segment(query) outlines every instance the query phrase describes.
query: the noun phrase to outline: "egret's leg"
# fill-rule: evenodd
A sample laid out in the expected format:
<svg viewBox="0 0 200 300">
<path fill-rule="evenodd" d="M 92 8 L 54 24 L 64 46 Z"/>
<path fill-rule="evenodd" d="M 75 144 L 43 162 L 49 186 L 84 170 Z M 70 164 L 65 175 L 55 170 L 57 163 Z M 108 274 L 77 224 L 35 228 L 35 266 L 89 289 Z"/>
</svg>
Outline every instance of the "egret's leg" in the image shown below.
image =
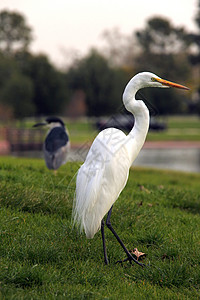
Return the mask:
<svg viewBox="0 0 200 300">
<path fill-rule="evenodd" d="M 108 265 L 108 260 L 106 248 L 105 242 L 104 227 L 104 220 L 102 220 L 101 223 L 101 230 L 103 245 L 104 259 L 105 264 Z"/>
<path fill-rule="evenodd" d="M 131 254 L 125 246 L 113 228 L 110 221 L 112 210 L 112 206 L 108 213 L 107 217 L 106 222 L 107 227 L 109 228 L 116 238 L 127 255 L 128 259 L 130 262 L 130 264 L 132 260 L 133 261 L 141 266 L 143 266 L 145 265 L 141 263 L 136 260 Z"/>
</svg>

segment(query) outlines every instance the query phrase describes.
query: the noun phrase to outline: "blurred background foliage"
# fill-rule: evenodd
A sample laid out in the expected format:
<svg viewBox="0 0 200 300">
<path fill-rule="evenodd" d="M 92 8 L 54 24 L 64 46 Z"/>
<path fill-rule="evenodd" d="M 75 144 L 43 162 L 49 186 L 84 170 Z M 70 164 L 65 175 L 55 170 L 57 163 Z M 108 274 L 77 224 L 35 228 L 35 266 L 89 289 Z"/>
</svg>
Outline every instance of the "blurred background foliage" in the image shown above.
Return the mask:
<svg viewBox="0 0 200 300">
<path fill-rule="evenodd" d="M 126 83 L 135 73 L 143 71 L 150 71 L 164 78 L 184 84 L 191 88 L 190 93 L 178 92 L 171 89 L 164 93 L 158 89 L 148 89 L 138 95 L 144 99 L 150 99 L 151 104 L 160 115 L 173 114 L 200 114 L 200 76 L 199 72 L 200 56 L 200 0 L 194 18 L 197 28 L 196 32 L 188 32 L 185 28 L 174 26 L 170 20 L 156 16 L 149 19 L 143 28 L 128 35 L 122 34 L 118 28 L 103 33 L 104 43 L 104 49 L 93 49 L 84 57 L 73 60 L 68 68 L 60 70 L 53 65 L 45 54 L 34 54 L 30 52 L 29 47 L 33 37 L 32 29 L 27 25 L 25 17 L 19 13 L 4 10 L 0 12 L 0 120 L 6 120 L 12 118 L 22 119 L 29 116 L 38 116 L 59 114 L 65 116 L 98 116 L 118 113 L 122 105 L 121 97 Z"/>
</svg>

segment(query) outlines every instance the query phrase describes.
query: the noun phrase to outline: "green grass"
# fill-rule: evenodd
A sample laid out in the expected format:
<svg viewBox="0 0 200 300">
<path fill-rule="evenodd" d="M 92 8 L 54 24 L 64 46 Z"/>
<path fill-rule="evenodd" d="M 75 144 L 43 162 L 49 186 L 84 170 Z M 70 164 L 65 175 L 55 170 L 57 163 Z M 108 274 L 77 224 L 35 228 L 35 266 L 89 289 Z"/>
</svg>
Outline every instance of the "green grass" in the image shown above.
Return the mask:
<svg viewBox="0 0 200 300">
<path fill-rule="evenodd" d="M 200 129 L 200 121 L 199 116 L 170 116 L 168 119 L 167 117 L 168 123 L 169 128 L 196 128 Z"/>
<path fill-rule="evenodd" d="M 160 131 L 149 131 L 147 136 L 147 140 L 150 141 L 200 141 L 200 121 L 198 116 L 171 116 L 169 117 L 158 118 L 158 120 L 166 122 L 167 126 L 167 130 L 159 132 Z M 98 133 L 98 131 L 95 125 L 95 120 L 91 119 L 80 119 L 75 120 L 71 119 L 65 119 L 65 122 L 68 128 L 70 135 L 70 139 L 73 144 L 88 144 L 92 142 Z M 32 126 L 35 122 L 28 121 L 23 124 L 23 127 L 28 128 L 32 128 Z M 19 122 L 17 125 L 20 126 Z"/>
<path fill-rule="evenodd" d="M 200 141 L 200 123 L 199 118 L 194 116 L 181 117 L 175 116 L 177 117 L 166 117 L 160 120 L 166 122 L 167 126 L 167 130 L 159 132 L 160 131 L 149 131 L 147 137 L 147 141 Z M 97 129 L 95 127 L 94 121 L 72 121 L 68 120 L 66 123 L 70 132 L 70 136 L 72 143 L 84 143 L 85 141 L 88 143 L 93 141 L 95 137 L 98 133 Z"/>
<path fill-rule="evenodd" d="M 74 175 L 79 167 L 79 163 L 69 163 L 59 169 L 57 176 L 47 170 L 42 160 L 1 157 L 0 162 L 0 299 L 198 299 L 200 295 L 200 237 L 200 175 L 138 168 L 131 170 L 127 186 L 113 207 L 112 223 L 117 232 L 130 250 L 136 247 L 147 255 L 143 261 L 148 267 L 143 268 L 127 263 L 121 264 L 114 264 L 117 260 L 125 258 L 125 254 L 107 228 L 106 237 L 110 264 L 106 267 L 103 262 L 101 236 L 98 232 L 92 240 L 87 240 L 84 234 L 80 235 L 71 225 L 71 214 L 75 184 Z"/>
<path fill-rule="evenodd" d="M 166 122 L 167 126 L 167 130 L 162 132 L 157 132 L 149 131 L 147 138 L 148 141 L 200 141 L 200 122 L 199 117 L 195 116 L 176 116 L 174 117 L 165 117 L 163 120 Z"/>
<path fill-rule="evenodd" d="M 79 143 L 77 144 L 90 142 L 93 141 L 97 134 L 98 134 L 97 130 L 93 121 L 85 120 L 86 121 L 76 120 L 78 121 L 70 120 L 72 121 L 68 120 L 67 119 L 66 124 L 70 134 L 70 138 L 73 144 L 74 143 Z"/>
</svg>

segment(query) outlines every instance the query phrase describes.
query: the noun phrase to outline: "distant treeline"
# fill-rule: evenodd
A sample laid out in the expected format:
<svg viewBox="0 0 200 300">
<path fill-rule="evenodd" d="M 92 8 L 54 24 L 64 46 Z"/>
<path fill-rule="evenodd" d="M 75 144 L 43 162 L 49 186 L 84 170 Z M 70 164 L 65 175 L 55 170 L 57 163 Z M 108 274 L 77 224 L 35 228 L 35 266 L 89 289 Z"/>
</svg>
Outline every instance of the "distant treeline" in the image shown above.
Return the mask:
<svg viewBox="0 0 200 300">
<path fill-rule="evenodd" d="M 145 100 L 152 114 L 163 114 L 200 113 L 200 80 L 199 76 L 200 52 L 200 34 L 189 32 L 184 27 L 176 27 L 167 19 L 159 17 L 151 17 L 142 29 L 129 35 L 122 34 L 119 29 L 104 32 L 105 49 L 93 49 L 84 57 L 73 60 L 68 68 L 59 70 L 51 63 L 46 55 L 42 54 L 36 55 L 30 52 L 29 47 L 32 40 L 32 30 L 26 23 L 24 16 L 17 12 L 2 10 L 0 14 L 0 119 L 5 120 L 12 118 L 21 119 L 25 117 L 39 115 L 52 115 L 56 114 L 65 115 L 78 111 L 89 116 L 97 116 L 118 113 L 122 108 L 121 101 L 123 90 L 127 82 L 135 73 L 143 71 L 150 71 L 164 78 L 185 84 L 191 88 L 190 93 L 178 92 L 173 89 L 164 92 L 160 89 L 149 89 L 136 97 Z M 197 14 L 193 17 L 199 31 L 200 29 L 200 0 L 197 9 Z M 84 109 L 80 110 L 81 103 L 75 100 L 78 91 L 84 104 Z"/>
</svg>

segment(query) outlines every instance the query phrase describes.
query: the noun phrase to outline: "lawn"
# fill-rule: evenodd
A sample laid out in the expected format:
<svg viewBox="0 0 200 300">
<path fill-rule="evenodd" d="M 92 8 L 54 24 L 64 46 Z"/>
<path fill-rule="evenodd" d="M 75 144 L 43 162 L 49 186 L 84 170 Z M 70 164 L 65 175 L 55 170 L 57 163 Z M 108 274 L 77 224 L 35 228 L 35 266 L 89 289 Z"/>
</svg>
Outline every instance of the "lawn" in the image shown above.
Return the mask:
<svg viewBox="0 0 200 300">
<path fill-rule="evenodd" d="M 170 141 L 168 140 L 175 141 L 200 141 L 200 121 L 199 117 L 195 116 L 171 116 L 169 117 L 165 117 L 163 120 L 166 122 L 167 126 L 167 130 L 162 132 L 157 132 L 149 131 L 147 138 L 147 140 L 152 141 Z"/>
<path fill-rule="evenodd" d="M 160 118 L 156 117 L 158 121 L 165 122 L 167 126 L 167 129 L 163 131 L 155 131 L 149 130 L 147 137 L 147 141 L 200 141 L 200 121 L 198 116 L 174 116 L 166 117 L 167 116 Z M 68 119 L 67 117 L 64 121 L 68 129 L 70 135 L 70 139 L 73 145 L 77 145 L 90 144 L 94 139 L 98 133 L 96 126 L 95 118 L 75 119 Z M 15 127 L 31 129 L 34 134 L 36 129 L 32 128 L 36 121 L 31 120 L 27 120 L 22 123 L 18 122 L 11 126 Z M 40 141 L 41 137 L 40 135 L 37 135 L 38 141 Z M 41 127 L 42 130 L 45 130 L 45 127 Z M 0 140 L 3 138 L 0 136 Z M 107 119 L 109 120 L 109 116 Z M 33 138 L 36 139 L 36 137 Z"/>
<path fill-rule="evenodd" d="M 71 225 L 71 214 L 75 184 L 75 175 L 80 163 L 71 162 L 60 168 L 56 176 L 46 168 L 42 160 L 1 157 L 0 162 L 0 268 L 0 299 L 133 299 L 199 299 L 200 295 L 200 185 L 200 175 L 138 168 L 131 170 L 127 185 L 114 206 L 111 220 L 114 227 L 124 242 L 130 250 L 137 246 L 139 251 L 146 253 L 146 257 L 142 260 L 146 265 L 145 269 L 128 263 L 114 264 L 117 260 L 126 258 L 124 253 L 111 233 L 106 229 L 106 239 L 110 264 L 106 267 L 103 262 L 101 236 L 98 232 L 92 240 L 86 240 L 84 234 L 80 235 Z"/>
<path fill-rule="evenodd" d="M 162 122 L 164 121 L 167 125 L 167 130 L 161 131 L 154 131 L 150 130 L 147 136 L 147 141 L 177 141 L 175 140 L 182 141 L 200 141 L 200 122 L 199 117 L 195 116 L 177 116 L 173 117 L 169 117 L 157 118 Z M 80 143 L 86 142 L 88 143 L 94 140 L 95 136 L 99 133 L 95 126 L 95 121 L 89 119 L 84 121 L 76 120 L 78 121 L 70 120 L 65 120 L 69 130 L 72 143 Z"/>
</svg>

